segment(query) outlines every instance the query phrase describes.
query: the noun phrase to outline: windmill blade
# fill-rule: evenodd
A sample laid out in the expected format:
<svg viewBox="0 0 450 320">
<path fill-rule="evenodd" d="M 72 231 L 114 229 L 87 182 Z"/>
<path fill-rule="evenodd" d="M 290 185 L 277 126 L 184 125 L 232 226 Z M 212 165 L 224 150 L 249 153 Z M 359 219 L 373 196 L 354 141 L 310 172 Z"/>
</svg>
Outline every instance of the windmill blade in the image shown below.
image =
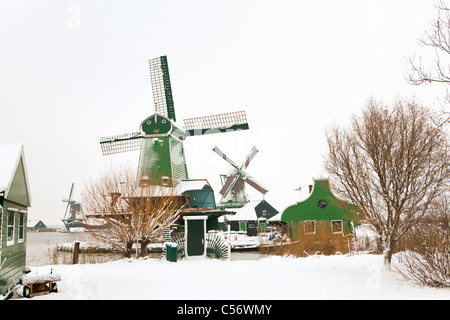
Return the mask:
<svg viewBox="0 0 450 320">
<path fill-rule="evenodd" d="M 229 192 L 239 178 L 239 175 L 235 174 L 233 174 L 229 176 L 225 182 L 224 186 L 222 188 L 219 192 L 223 197 Z"/>
<path fill-rule="evenodd" d="M 65 219 L 67 215 L 67 211 L 70 205 L 71 198 L 74 185 L 74 183 L 72 183 L 71 189 L 69 195 L 69 199 L 67 200 L 67 204 L 64 216 Z M 63 200 L 64 202 L 64 199 Z"/>
<path fill-rule="evenodd" d="M 139 131 L 134 133 L 126 134 L 114 136 L 104 137 L 100 138 L 100 143 L 103 155 L 108 155 L 131 151 L 139 150 L 141 146 L 142 140 L 142 135 Z"/>
<path fill-rule="evenodd" d="M 74 185 L 74 183 L 72 183 L 71 188 L 69 195 L 68 203 L 70 203 L 71 199 Z"/>
<path fill-rule="evenodd" d="M 240 169 L 236 163 L 225 155 L 216 145 L 212 150 L 215 152 L 220 156 L 234 167 L 239 170 Z"/>
<path fill-rule="evenodd" d="M 268 189 L 263 186 L 257 181 L 251 177 L 250 176 L 246 176 L 245 178 L 244 176 L 244 181 L 257 190 L 263 194 L 263 195 L 267 193 L 268 191 Z"/>
<path fill-rule="evenodd" d="M 241 166 L 241 169 L 244 170 L 246 169 L 251 161 L 259 151 L 255 146 L 254 146 Z"/>
<path fill-rule="evenodd" d="M 246 117 L 245 111 L 238 111 L 234 112 L 194 118 L 184 119 L 184 125 L 186 129 L 190 136 L 210 134 L 214 133 L 229 132 L 240 130 L 245 130 L 249 129 Z"/>
<path fill-rule="evenodd" d="M 155 113 L 159 114 L 175 121 L 176 121 L 173 98 L 168 67 L 167 56 L 162 56 L 154 59 L 149 60 L 150 74 L 153 96 L 155 107 Z"/>
</svg>

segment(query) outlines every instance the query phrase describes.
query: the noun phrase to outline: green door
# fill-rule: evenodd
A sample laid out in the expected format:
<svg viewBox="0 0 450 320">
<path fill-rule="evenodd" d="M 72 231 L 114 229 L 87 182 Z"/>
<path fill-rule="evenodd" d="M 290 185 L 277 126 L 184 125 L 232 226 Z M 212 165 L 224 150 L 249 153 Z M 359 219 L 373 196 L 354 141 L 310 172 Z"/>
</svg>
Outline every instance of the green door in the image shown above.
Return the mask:
<svg viewBox="0 0 450 320">
<path fill-rule="evenodd" d="M 201 219 L 202 220 L 187 220 L 187 256 L 200 256 L 204 254 L 205 240 L 205 230 L 204 226 L 205 220 Z"/>
</svg>

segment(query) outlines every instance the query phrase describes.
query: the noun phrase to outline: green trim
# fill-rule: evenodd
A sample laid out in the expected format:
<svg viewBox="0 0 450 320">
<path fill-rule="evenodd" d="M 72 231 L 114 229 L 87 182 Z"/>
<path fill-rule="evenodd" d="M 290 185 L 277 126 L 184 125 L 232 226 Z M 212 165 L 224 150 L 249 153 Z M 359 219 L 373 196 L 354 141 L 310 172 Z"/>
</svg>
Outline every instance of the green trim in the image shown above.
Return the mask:
<svg viewBox="0 0 450 320">
<path fill-rule="evenodd" d="M 161 68 L 163 72 L 163 78 L 165 95 L 166 101 L 168 118 L 173 119 L 171 120 L 176 121 L 173 98 L 172 94 L 171 85 L 168 66 L 167 57 L 165 56 L 161 56 Z"/>
<path fill-rule="evenodd" d="M 208 134 L 219 133 L 235 131 L 242 130 L 248 130 L 249 128 L 248 122 L 243 124 L 238 124 L 227 127 L 213 128 L 193 129 L 187 130 L 189 136 L 195 136 Z"/>
</svg>

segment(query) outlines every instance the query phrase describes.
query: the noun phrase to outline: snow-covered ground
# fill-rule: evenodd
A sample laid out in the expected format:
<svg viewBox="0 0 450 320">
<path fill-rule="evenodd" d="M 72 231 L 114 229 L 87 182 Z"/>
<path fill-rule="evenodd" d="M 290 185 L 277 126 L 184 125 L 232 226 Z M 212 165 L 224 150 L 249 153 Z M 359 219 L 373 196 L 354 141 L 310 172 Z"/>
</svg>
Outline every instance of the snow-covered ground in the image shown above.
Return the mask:
<svg viewBox="0 0 450 320">
<path fill-rule="evenodd" d="M 70 265 L 60 265 L 32 267 L 30 275 L 50 273 L 50 270 L 61 275 L 61 280 L 58 284 L 58 293 L 35 295 L 30 300 L 85 299 L 183 299 L 219 300 L 230 299 L 237 300 L 320 299 L 450 299 L 450 289 L 436 289 L 425 287 L 416 287 L 406 282 L 396 279 L 394 275 L 383 266 L 383 257 L 378 255 L 360 254 L 348 256 L 314 256 L 306 258 L 299 258 L 272 256 L 258 260 L 221 261 L 212 259 L 200 260 L 182 260 L 175 263 L 157 259 L 126 259 L 100 264 Z"/>
</svg>

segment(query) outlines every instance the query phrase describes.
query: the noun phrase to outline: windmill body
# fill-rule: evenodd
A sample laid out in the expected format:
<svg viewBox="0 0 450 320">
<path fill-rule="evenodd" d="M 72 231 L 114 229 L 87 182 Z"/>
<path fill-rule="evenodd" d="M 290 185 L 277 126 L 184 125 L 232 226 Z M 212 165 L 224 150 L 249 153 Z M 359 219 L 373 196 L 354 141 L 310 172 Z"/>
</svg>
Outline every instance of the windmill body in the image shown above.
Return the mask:
<svg viewBox="0 0 450 320">
<path fill-rule="evenodd" d="M 231 208 L 241 207 L 248 203 L 249 201 L 245 186 L 245 183 L 242 177 L 241 177 L 236 180 L 234 184 L 228 192 L 222 196 L 220 203 L 221 206 L 226 207 L 233 207 Z M 233 176 L 239 175 L 236 169 L 232 168 L 227 175 L 221 175 L 223 184 L 224 185 L 228 177 Z"/>
<path fill-rule="evenodd" d="M 151 184 L 167 186 L 172 186 L 177 185 L 183 179 L 188 179 L 188 175 L 183 145 L 183 141 L 186 136 L 185 131 L 178 128 L 167 118 L 158 114 L 154 114 L 143 121 L 140 128 L 144 135 L 142 140 L 138 171 L 144 176 L 151 180 Z"/>
<path fill-rule="evenodd" d="M 175 125 L 176 118 L 167 61 L 167 57 L 163 56 L 149 61 L 150 73 L 155 109 L 155 113 L 145 119 L 141 124 L 138 132 L 101 138 L 100 143 L 104 156 L 129 151 L 140 150 L 138 173 L 138 181 L 148 180 L 152 185 L 175 187 L 183 180 L 188 179 L 188 173 L 183 144 L 184 140 L 188 137 L 215 133 L 230 132 L 249 129 L 244 111 L 233 112 L 215 115 L 194 118 L 184 119 L 184 128 Z"/>
</svg>

